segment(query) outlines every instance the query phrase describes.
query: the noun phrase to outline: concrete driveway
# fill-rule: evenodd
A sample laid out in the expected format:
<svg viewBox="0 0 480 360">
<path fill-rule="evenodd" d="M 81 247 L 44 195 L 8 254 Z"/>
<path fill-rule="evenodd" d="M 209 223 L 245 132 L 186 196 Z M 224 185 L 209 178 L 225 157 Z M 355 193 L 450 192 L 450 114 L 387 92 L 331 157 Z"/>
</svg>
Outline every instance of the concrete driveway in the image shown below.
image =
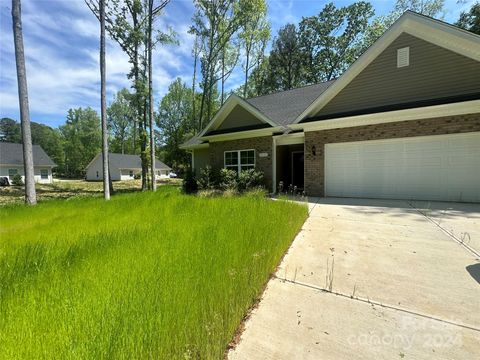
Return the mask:
<svg viewBox="0 0 480 360">
<path fill-rule="evenodd" d="M 330 198 L 311 203 L 310 216 L 285 257 L 275 276 L 269 283 L 261 301 L 247 322 L 239 343 L 229 354 L 230 359 L 313 359 L 432 358 L 469 359 L 480 358 L 480 205 L 466 204 Z"/>
</svg>

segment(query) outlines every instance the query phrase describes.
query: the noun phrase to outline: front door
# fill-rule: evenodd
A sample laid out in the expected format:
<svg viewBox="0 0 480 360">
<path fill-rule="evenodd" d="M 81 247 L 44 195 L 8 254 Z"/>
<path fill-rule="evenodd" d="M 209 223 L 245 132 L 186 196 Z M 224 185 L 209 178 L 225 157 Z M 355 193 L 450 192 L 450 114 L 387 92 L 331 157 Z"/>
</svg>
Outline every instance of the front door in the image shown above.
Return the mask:
<svg viewBox="0 0 480 360">
<path fill-rule="evenodd" d="M 292 183 L 293 185 L 300 189 L 304 189 L 304 152 L 302 151 L 294 151 L 291 153 L 292 165 L 291 163 Z"/>
</svg>

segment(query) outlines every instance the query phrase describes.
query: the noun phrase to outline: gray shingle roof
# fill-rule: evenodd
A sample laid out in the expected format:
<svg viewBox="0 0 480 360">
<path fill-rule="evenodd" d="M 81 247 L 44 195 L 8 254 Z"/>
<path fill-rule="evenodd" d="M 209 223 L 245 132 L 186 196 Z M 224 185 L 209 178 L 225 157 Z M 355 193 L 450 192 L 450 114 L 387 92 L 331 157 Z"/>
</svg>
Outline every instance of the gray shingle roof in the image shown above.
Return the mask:
<svg viewBox="0 0 480 360">
<path fill-rule="evenodd" d="M 7 165 L 16 165 L 23 166 L 23 144 L 13 143 L 0 142 L 0 164 Z M 48 166 L 55 167 L 56 165 L 52 160 L 39 145 L 33 145 L 32 149 L 33 155 L 33 160 L 34 166 Z"/>
<path fill-rule="evenodd" d="M 131 155 L 125 154 L 109 153 L 109 163 L 110 167 L 122 169 L 141 169 L 141 159 L 139 155 Z M 171 168 L 156 158 L 155 165 L 156 169 L 167 170 L 171 170 Z M 99 154 L 100 162 L 103 157 L 101 154 Z"/>
<path fill-rule="evenodd" d="M 261 96 L 245 99 L 250 104 L 278 125 L 283 126 L 292 124 L 296 118 L 324 92 L 335 80 L 302 87 Z M 187 147 L 204 143 L 196 135 L 181 145 Z"/>
<path fill-rule="evenodd" d="M 275 93 L 267 95 L 246 99 L 246 101 L 255 107 L 270 119 L 280 125 L 287 125 L 292 124 L 295 119 L 317 98 L 335 81 L 331 79 L 331 81 Z"/>
</svg>

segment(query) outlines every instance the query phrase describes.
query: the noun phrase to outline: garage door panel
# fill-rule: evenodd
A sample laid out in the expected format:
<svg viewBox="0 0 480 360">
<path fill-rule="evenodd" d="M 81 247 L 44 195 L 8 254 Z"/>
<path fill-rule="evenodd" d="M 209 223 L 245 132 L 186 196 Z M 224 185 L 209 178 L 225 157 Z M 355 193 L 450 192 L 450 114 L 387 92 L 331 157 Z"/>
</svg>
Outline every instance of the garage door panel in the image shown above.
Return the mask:
<svg viewBox="0 0 480 360">
<path fill-rule="evenodd" d="M 327 196 L 376 197 L 385 198 L 466 201 L 480 201 L 480 133 L 471 133 L 467 134 L 442 135 L 426 137 L 420 137 L 334 144 L 327 144 L 325 150 L 325 179 Z"/>
</svg>

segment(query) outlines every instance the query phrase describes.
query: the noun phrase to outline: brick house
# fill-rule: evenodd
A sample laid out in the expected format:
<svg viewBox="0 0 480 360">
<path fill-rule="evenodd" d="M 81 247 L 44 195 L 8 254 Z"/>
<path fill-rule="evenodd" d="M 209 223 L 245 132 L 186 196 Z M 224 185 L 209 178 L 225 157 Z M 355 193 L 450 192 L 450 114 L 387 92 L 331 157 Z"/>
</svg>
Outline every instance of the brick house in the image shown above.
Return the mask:
<svg viewBox="0 0 480 360">
<path fill-rule="evenodd" d="M 192 153 L 192 166 L 196 171 L 208 165 L 239 170 L 253 168 L 263 171 L 269 188 L 275 193 L 281 180 L 287 186 L 291 183 L 312 196 L 360 197 L 480 202 L 480 36 L 430 18 L 411 12 L 406 12 L 337 80 L 253 98 L 245 99 L 235 95 L 230 96 L 208 125 L 197 135 L 181 146 Z"/>
</svg>

